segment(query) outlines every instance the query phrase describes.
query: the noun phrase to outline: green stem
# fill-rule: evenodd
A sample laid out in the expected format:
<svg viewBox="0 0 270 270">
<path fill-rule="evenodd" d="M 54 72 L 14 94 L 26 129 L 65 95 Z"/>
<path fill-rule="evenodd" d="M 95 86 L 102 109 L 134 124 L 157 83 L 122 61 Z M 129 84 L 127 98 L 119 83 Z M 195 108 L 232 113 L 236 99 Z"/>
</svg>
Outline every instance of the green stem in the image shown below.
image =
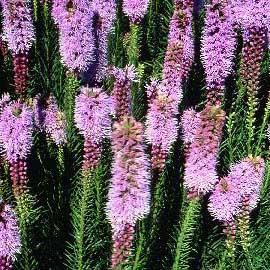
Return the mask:
<svg viewBox="0 0 270 270">
<path fill-rule="evenodd" d="M 130 33 L 129 42 L 127 50 L 128 61 L 130 65 L 134 65 L 136 67 L 138 66 L 140 53 L 140 26 L 136 24 L 131 24 L 130 29 Z"/>
<path fill-rule="evenodd" d="M 16 198 L 17 205 L 16 210 L 19 222 L 20 234 L 22 246 L 19 258 L 18 263 L 22 269 L 27 270 L 33 270 L 38 269 L 37 262 L 33 256 L 33 245 L 31 242 L 31 233 L 33 233 L 33 226 L 38 218 L 38 211 L 34 207 L 34 201 L 31 195 L 26 192 L 25 193 L 17 197 Z"/>
<path fill-rule="evenodd" d="M 255 153 L 257 155 L 259 155 L 261 147 L 262 140 L 265 138 L 265 133 L 266 127 L 269 123 L 270 111 L 270 97 L 269 97 L 267 102 L 263 119 L 263 122 L 260 128 L 259 135 L 259 136 Z"/>
<path fill-rule="evenodd" d="M 135 258 L 133 264 L 132 270 L 137 270 L 142 268 L 139 268 L 140 263 L 142 258 L 141 256 L 142 256 L 143 249 L 145 242 L 145 230 L 144 221 L 141 221 L 139 225 L 139 236 L 138 244 L 136 246 L 136 253 Z"/>
<path fill-rule="evenodd" d="M 198 228 L 198 224 L 200 220 L 201 202 L 197 199 L 193 199 L 195 200 L 190 201 L 188 206 L 183 220 L 180 225 L 179 234 L 178 234 L 175 258 L 173 263 L 172 270 L 179 270 L 190 269 L 189 260 L 190 262 L 190 254 L 192 251 L 192 243 L 196 232 Z"/>
<path fill-rule="evenodd" d="M 88 203 L 90 199 L 90 185 L 92 176 L 92 172 L 89 172 L 89 174 L 84 175 L 82 179 L 81 186 L 77 191 L 77 192 L 73 206 L 72 212 L 73 236 L 74 242 L 70 246 L 72 249 L 68 255 L 68 269 L 74 269 L 81 270 L 85 269 L 84 265 L 84 261 L 86 253 L 85 247 L 86 233 L 86 222 L 88 210 Z"/>
</svg>

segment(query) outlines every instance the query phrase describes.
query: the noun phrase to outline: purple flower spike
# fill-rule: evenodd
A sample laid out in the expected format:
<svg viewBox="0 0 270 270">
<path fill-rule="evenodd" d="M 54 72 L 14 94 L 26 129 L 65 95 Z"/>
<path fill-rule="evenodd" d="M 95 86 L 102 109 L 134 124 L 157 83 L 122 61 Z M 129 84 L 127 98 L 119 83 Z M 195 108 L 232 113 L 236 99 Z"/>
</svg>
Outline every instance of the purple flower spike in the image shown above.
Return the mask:
<svg viewBox="0 0 270 270">
<path fill-rule="evenodd" d="M 163 73 L 163 77 L 162 86 L 165 89 L 162 91 L 167 91 L 171 98 L 176 102 L 177 107 L 182 98 L 182 82 L 186 79 L 191 67 L 193 62 L 194 52 L 194 45 L 192 29 L 192 24 L 193 0 L 184 1 L 180 0 L 181 1 L 175 1 L 175 10 L 171 19 L 170 25 L 170 29 L 168 41 L 168 45 L 165 57 Z"/>
<path fill-rule="evenodd" d="M 111 72 L 111 73 L 115 80 L 114 85 L 112 92 L 112 95 L 116 113 L 116 118 L 121 118 L 130 114 L 131 110 L 131 89 L 132 83 L 135 79 L 136 75 L 135 70 L 133 66 L 129 66 L 123 69 L 117 68 L 113 68 Z"/>
<path fill-rule="evenodd" d="M 99 82 L 103 80 L 106 74 L 108 66 L 108 41 L 110 33 L 112 30 L 114 22 L 116 18 L 116 4 L 115 0 L 92 0 L 92 8 L 94 12 L 94 16 L 93 20 L 94 28 L 93 28 L 96 45 L 95 61 L 94 66 L 94 73 L 93 71 L 93 67 L 91 67 L 91 72 L 93 72 L 96 80 Z"/>
<path fill-rule="evenodd" d="M 13 264 L 16 259 L 16 255 L 20 252 L 21 245 L 20 240 L 19 229 L 17 221 L 14 210 L 8 205 L 7 206 L 2 200 L 0 203 L 0 237 L 1 241 L 0 248 L 0 269 L 5 270 L 9 270 L 13 269 Z"/>
<path fill-rule="evenodd" d="M 212 4 L 207 6 L 205 23 L 205 27 L 202 39 L 202 60 L 206 74 L 206 78 L 208 97 L 208 101 L 211 104 L 216 104 L 216 102 L 220 102 L 224 95 L 225 85 L 225 80 L 232 71 L 235 50 L 236 48 L 236 35 L 234 31 L 234 27 L 232 14 L 230 6 L 219 1 L 215 0 Z"/>
<path fill-rule="evenodd" d="M 101 143 L 103 139 L 110 137 L 111 129 L 111 114 L 113 114 L 113 103 L 110 97 L 104 92 L 99 88 L 92 88 L 82 87 L 80 94 L 76 97 L 75 104 L 75 123 L 80 132 L 84 137 L 85 140 L 84 145 L 84 162 L 83 169 L 87 170 L 91 168 L 95 168 L 97 166 L 101 153 Z"/>
<path fill-rule="evenodd" d="M 11 1 L 7 0 L 1 0 L 0 2 L 2 6 L 4 19 L 3 22 L 4 33 L 3 37 L 5 41 L 7 41 L 9 49 L 15 54 L 19 54 L 24 53 L 29 51 L 35 39 L 33 21 L 31 16 L 30 1 L 16 0 Z"/>
<path fill-rule="evenodd" d="M 26 161 L 31 149 L 33 142 L 33 137 L 32 135 L 34 127 L 33 114 L 32 110 L 23 103 L 13 101 L 4 107 L 0 116 L 0 143 L 4 153 L 5 158 L 9 161 L 10 165 L 10 174 L 13 185 L 15 195 L 18 195 L 23 192 L 27 189 L 27 165 Z"/>
<path fill-rule="evenodd" d="M 126 260 L 130 253 L 135 223 L 150 212 L 150 164 L 147 156 L 145 153 L 145 147 L 143 143 L 143 125 L 135 120 L 131 117 L 124 117 L 122 121 L 115 123 L 112 135 L 112 149 L 114 153 L 114 157 L 111 183 L 109 191 L 107 207 L 107 214 L 111 224 L 113 233 L 114 247 L 112 259 L 112 266 L 115 267 Z"/>
<path fill-rule="evenodd" d="M 200 113 L 201 121 L 200 125 L 197 130 L 194 140 L 187 148 L 184 180 L 184 184 L 189 191 L 190 195 L 194 194 L 195 196 L 204 195 L 213 189 L 218 180 L 216 169 L 219 147 L 222 135 L 222 131 L 225 120 L 225 112 L 218 106 L 211 106 L 207 105 L 205 109 Z"/>
<path fill-rule="evenodd" d="M 15 91 L 20 94 L 25 92 L 27 87 L 28 71 L 28 53 L 35 39 L 34 28 L 32 19 L 31 15 L 30 2 L 22 0 L 15 0 L 11 1 L 7 0 L 1 0 L 0 2 L 2 6 L 4 19 L 3 20 L 4 33 L 3 38 L 7 43 L 9 48 L 12 52 L 13 56 L 14 80 L 15 87 Z"/>
<path fill-rule="evenodd" d="M 157 90 L 155 97 L 149 105 L 146 122 L 146 132 L 145 130 L 147 140 L 152 146 L 152 167 L 160 172 L 163 170 L 167 156 L 170 150 L 172 145 L 177 139 L 178 125 L 177 117 L 178 111 L 173 100 L 167 95 L 161 91 Z"/>
<path fill-rule="evenodd" d="M 54 20 L 57 25 L 59 29 L 59 34 L 60 50 L 62 61 L 70 70 L 75 71 L 86 71 L 90 64 L 92 63 L 94 50 L 93 33 L 92 22 L 93 24 L 93 14 L 90 1 L 84 0 L 53 0 L 53 6 L 52 13 Z"/>
<path fill-rule="evenodd" d="M 44 114 L 44 127 L 45 131 L 50 138 L 57 144 L 55 145 L 61 146 L 65 144 L 67 139 L 66 136 L 66 121 L 64 113 L 59 110 L 55 97 L 52 96 L 51 95 L 47 101 L 47 105 Z"/>
<path fill-rule="evenodd" d="M 270 2 L 266 0 L 246 0 L 242 1 L 238 0 L 232 0 L 232 10 L 234 15 L 235 23 L 239 26 L 243 33 L 243 48 L 242 52 L 241 75 L 244 85 L 247 89 L 249 96 L 255 96 L 257 93 L 260 81 L 261 62 L 262 62 L 264 54 L 267 48 L 267 28 L 269 31 L 270 19 Z"/>
<path fill-rule="evenodd" d="M 181 123 L 183 134 L 183 140 L 186 145 L 187 145 L 194 142 L 194 139 L 195 141 L 197 131 L 201 124 L 200 113 L 197 112 L 192 108 L 184 111 L 182 116 Z"/>
<path fill-rule="evenodd" d="M 13 162 L 22 159 L 26 159 L 31 149 L 33 143 L 33 139 L 32 135 L 33 131 L 33 113 L 31 109 L 24 104 L 18 101 L 14 101 L 4 107 L 2 112 L 0 116 L 0 141 L 6 157 L 9 162 Z"/>
<path fill-rule="evenodd" d="M 255 208 L 259 199 L 260 192 L 263 180 L 265 165 L 264 160 L 259 157 L 249 157 L 232 166 L 230 176 L 231 174 L 232 181 L 236 183 L 239 189 L 239 193 L 241 194 L 243 202 L 248 203 L 248 209 L 251 210 Z"/>
<path fill-rule="evenodd" d="M 260 190 L 262 185 L 265 167 L 264 160 L 259 157 L 248 157 L 237 163 L 230 168 L 230 172 L 227 177 L 221 179 L 215 188 L 209 199 L 209 203 L 208 208 L 213 217 L 225 223 L 234 223 L 236 218 L 237 217 L 250 212 L 251 210 L 255 208 L 259 199 Z"/>
<path fill-rule="evenodd" d="M 131 23 L 140 23 L 147 11 L 149 3 L 149 0 L 123 0 L 123 12 L 128 16 Z"/>
</svg>

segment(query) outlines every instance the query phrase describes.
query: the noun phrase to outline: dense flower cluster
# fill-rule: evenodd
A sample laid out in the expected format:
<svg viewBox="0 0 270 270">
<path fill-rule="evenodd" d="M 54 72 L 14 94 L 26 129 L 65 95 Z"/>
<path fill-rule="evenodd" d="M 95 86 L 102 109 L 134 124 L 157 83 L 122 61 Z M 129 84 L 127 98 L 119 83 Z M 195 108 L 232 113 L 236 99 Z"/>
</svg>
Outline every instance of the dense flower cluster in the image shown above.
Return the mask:
<svg viewBox="0 0 270 270">
<path fill-rule="evenodd" d="M 196 133 L 201 123 L 200 113 L 196 112 L 193 108 L 191 108 L 184 111 L 181 120 L 181 124 L 183 135 L 183 140 L 186 145 L 193 143 L 196 137 Z"/>
<path fill-rule="evenodd" d="M 128 16 L 130 21 L 133 23 L 140 23 L 146 13 L 148 8 L 149 0 L 123 0 L 123 12 Z"/>
<path fill-rule="evenodd" d="M 258 201 L 264 173 L 264 160 L 259 157 L 254 158 L 249 156 L 231 167 L 230 172 L 227 177 L 222 178 L 211 195 L 209 200 L 210 200 L 208 208 L 210 212 L 214 217 L 220 221 L 225 222 L 232 222 L 244 207 L 250 211 L 256 207 Z"/>
<path fill-rule="evenodd" d="M 190 70 L 193 61 L 194 51 L 194 45 L 192 29 L 192 22 L 193 0 L 186 1 L 176 1 L 175 5 L 175 9 L 172 17 L 170 23 L 170 28 L 168 40 L 168 46 L 166 51 L 163 72 L 163 78 L 162 83 L 164 90 L 168 92 L 172 99 L 176 101 L 176 107 L 182 98 L 182 90 L 181 90 L 183 81 L 187 76 Z"/>
<path fill-rule="evenodd" d="M 102 80 L 105 76 L 108 64 L 108 41 L 109 35 L 112 30 L 113 26 L 116 16 L 116 4 L 115 0 L 92 0 L 92 8 L 94 13 L 93 22 L 94 27 L 93 27 L 95 42 L 95 61 L 92 65 L 94 66 L 94 73 L 93 71 L 93 67 L 90 69 L 93 74 L 89 75 L 95 78 L 98 82 Z"/>
<path fill-rule="evenodd" d="M 220 221 L 225 222 L 231 222 L 234 218 L 239 213 L 241 205 L 241 195 L 237 186 L 237 183 L 233 182 L 234 178 L 232 176 L 232 172 L 226 177 L 222 178 L 216 186 L 213 192 L 210 197 L 208 207 L 209 211 L 214 217 Z"/>
<path fill-rule="evenodd" d="M 43 126 L 47 135 L 59 146 L 63 145 L 65 144 L 67 139 L 66 136 L 66 121 L 64 113 L 59 110 L 55 97 L 51 96 L 50 96 L 47 101 L 46 108 L 44 112 L 44 124 Z"/>
<path fill-rule="evenodd" d="M 147 141 L 152 145 L 152 164 L 153 168 L 159 171 L 163 169 L 165 164 L 165 160 L 169 152 L 172 145 L 177 139 L 178 124 L 177 117 L 178 111 L 175 105 L 173 100 L 167 94 L 162 92 L 158 89 L 154 91 L 157 93 L 153 93 L 153 89 L 160 88 L 154 83 L 152 86 L 148 87 L 148 96 L 155 94 L 151 98 L 151 102 L 149 105 L 146 121 L 146 132 L 145 130 Z"/>
<path fill-rule="evenodd" d="M 7 43 L 9 48 L 13 54 L 14 79 L 15 85 L 15 89 L 17 93 L 24 93 L 27 87 L 28 71 L 28 53 L 35 39 L 34 28 L 32 19 L 31 14 L 30 3 L 29 1 L 17 0 L 11 1 L 5 0 L 1 0 L 0 2 L 2 6 L 4 19 L 3 24 L 4 31 L 3 38 Z"/>
<path fill-rule="evenodd" d="M 208 95 L 208 102 L 214 104 L 218 101 L 219 102 L 224 95 L 225 81 L 232 70 L 235 49 L 236 47 L 236 34 L 234 30 L 234 23 L 231 9 L 228 5 L 220 4 L 218 0 L 215 0 L 209 5 L 207 7 L 204 31 L 202 39 L 202 59 L 206 75 L 206 79 Z"/>
<path fill-rule="evenodd" d="M 247 88 L 249 95 L 255 95 L 258 90 L 260 80 L 261 62 L 263 59 L 266 48 L 266 40 L 267 34 L 266 29 L 260 28 L 249 28 L 244 35 L 243 40 L 244 45 L 242 52 L 241 73 L 242 79 L 244 84 Z"/>
<path fill-rule="evenodd" d="M 30 152 L 33 142 L 33 135 L 32 135 L 34 127 L 33 117 L 33 111 L 29 107 L 22 103 L 18 101 L 13 101 L 6 104 L 2 99 L 2 103 L 6 105 L 2 109 L 0 116 L 0 144 L 3 150 L 4 157 L 7 159 L 10 164 L 10 174 L 13 185 L 15 195 L 20 193 L 27 189 L 27 165 L 26 160 Z"/>
<path fill-rule="evenodd" d="M 94 46 L 93 37 L 93 13 L 90 1 L 84 0 L 53 0 L 53 6 L 52 13 L 54 20 L 57 25 L 59 29 L 59 33 L 60 51 L 63 63 L 72 71 L 85 71 L 93 61 Z"/>
<path fill-rule="evenodd" d="M 241 29 L 243 33 L 243 46 L 242 53 L 241 74 L 244 84 L 247 88 L 249 95 L 254 96 L 258 89 L 260 73 L 260 65 L 263 58 L 264 53 L 266 49 L 267 39 L 267 28 L 269 28 L 270 22 L 270 2 L 266 0 L 247 0 L 243 1 L 237 0 L 232 0 L 232 10 L 234 14 L 234 18 L 237 24 Z"/>
<path fill-rule="evenodd" d="M 1 201 L 0 204 L 0 240 L 1 238 L 0 247 L 0 269 L 6 270 L 13 269 L 13 264 L 15 260 L 15 255 L 19 253 L 21 245 L 20 241 L 19 228 L 17 223 L 17 219 L 14 210 L 10 206 Z"/>
<path fill-rule="evenodd" d="M 101 145 L 102 140 L 110 136 L 111 126 L 111 118 L 110 116 L 113 112 L 113 104 L 111 99 L 102 89 L 98 88 L 92 88 L 82 87 L 80 93 L 76 98 L 75 103 L 75 123 L 80 132 L 84 137 L 84 163 L 83 168 L 86 170 L 95 167 L 98 163 L 100 157 L 101 151 Z"/>
<path fill-rule="evenodd" d="M 117 68 L 113 68 L 111 72 L 111 73 L 115 80 L 114 85 L 112 92 L 112 96 L 115 108 L 116 117 L 121 118 L 125 116 L 130 114 L 131 110 L 131 89 L 132 83 L 135 79 L 136 75 L 135 70 L 133 66 L 129 66 L 123 69 Z"/>
<path fill-rule="evenodd" d="M 22 159 L 26 159 L 29 153 L 32 146 L 33 140 L 32 134 L 33 130 L 33 113 L 31 109 L 24 104 L 18 101 L 12 101 L 4 107 L 0 115 L 0 139 L 1 145 L 4 151 L 5 156 L 10 163 L 15 162 Z"/>
<path fill-rule="evenodd" d="M 29 1 L 17 0 L 10 1 L 8 0 L 1 0 L 0 2 L 3 10 L 3 14 L 4 18 L 3 22 L 4 34 L 4 40 L 7 41 L 9 49 L 15 54 L 20 54 L 25 53 L 29 51 L 35 39 L 33 22 L 31 14 L 30 3 Z"/>
<path fill-rule="evenodd" d="M 112 135 L 112 148 L 114 155 L 114 159 L 112 171 L 112 178 L 108 198 L 107 209 L 108 217 L 111 223 L 113 234 L 113 238 L 116 242 L 114 244 L 114 253 L 112 259 L 112 263 L 113 267 L 118 265 L 126 259 L 130 251 L 133 234 L 133 229 L 138 219 L 142 219 L 150 210 L 150 164 L 144 148 L 143 139 L 143 125 L 135 120 L 131 117 L 124 117 L 122 121 L 115 123 Z"/>
<path fill-rule="evenodd" d="M 201 194 L 203 195 L 211 191 L 218 180 L 216 169 L 219 146 L 221 140 L 223 127 L 225 120 L 225 112 L 218 106 L 213 106 L 207 105 L 204 110 L 200 114 L 200 124 L 196 130 L 194 141 L 188 146 L 186 157 L 184 184 L 190 193 L 197 196 Z"/>
<path fill-rule="evenodd" d="M 260 28 L 261 27 L 268 27 L 270 22 L 270 4 L 268 0 L 231 0 L 231 8 L 234 15 L 234 19 L 237 24 L 244 30 L 249 28 L 252 27 Z"/>
</svg>

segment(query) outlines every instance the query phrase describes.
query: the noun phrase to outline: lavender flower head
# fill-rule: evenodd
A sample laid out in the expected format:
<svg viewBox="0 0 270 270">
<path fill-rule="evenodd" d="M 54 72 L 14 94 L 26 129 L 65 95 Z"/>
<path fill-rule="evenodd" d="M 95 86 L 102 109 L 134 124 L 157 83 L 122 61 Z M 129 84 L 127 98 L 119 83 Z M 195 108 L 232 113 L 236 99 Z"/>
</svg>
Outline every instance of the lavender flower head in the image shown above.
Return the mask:
<svg viewBox="0 0 270 270">
<path fill-rule="evenodd" d="M 33 129 L 33 112 L 29 107 L 22 103 L 18 101 L 14 101 L 6 105 L 3 110 L 0 116 L 0 142 L 3 149 L 6 157 L 9 161 L 11 163 L 15 162 L 20 159 L 26 159 L 29 153 L 33 143 L 33 139 L 32 135 Z"/>
<path fill-rule="evenodd" d="M 191 143 L 195 140 L 196 134 L 197 131 L 201 123 L 200 115 L 201 114 L 197 112 L 192 108 L 191 108 L 184 111 L 181 119 L 181 123 L 183 135 L 183 140 L 186 145 L 190 144 Z"/>
<path fill-rule="evenodd" d="M 122 118 L 122 122 L 115 122 L 112 137 L 112 149 L 114 153 L 114 157 L 111 183 L 108 196 L 107 211 L 107 215 L 112 227 L 113 240 L 112 269 L 116 268 L 128 259 L 131 253 L 132 241 L 134 237 L 134 229 L 136 222 L 144 217 L 150 210 L 150 163 L 145 151 L 145 147 L 143 143 L 143 125 L 131 117 L 126 116 Z"/>
<path fill-rule="evenodd" d="M 34 28 L 32 18 L 31 16 L 30 1 L 18 0 L 1 0 L 0 2 L 2 6 L 4 19 L 3 22 L 4 33 L 3 38 L 8 44 L 9 49 L 15 54 L 25 53 L 29 51 L 35 39 Z"/>
<path fill-rule="evenodd" d="M 80 93 L 76 98 L 75 103 L 75 123 L 81 134 L 85 137 L 96 143 L 100 143 L 103 139 L 110 136 L 111 128 L 111 120 L 110 115 L 113 114 L 113 104 L 111 99 L 102 89 L 98 88 L 92 88 L 82 87 Z"/>
<path fill-rule="evenodd" d="M 70 70 L 75 71 L 85 71 L 92 62 L 93 60 L 94 45 L 93 43 L 92 24 L 93 14 L 90 1 L 84 0 L 53 0 L 53 6 L 52 13 L 55 23 L 58 25 L 60 37 L 59 39 L 60 45 L 60 52 L 63 62 Z"/>
<path fill-rule="evenodd" d="M 249 209 L 251 210 L 256 207 L 258 201 L 263 180 L 265 165 L 264 160 L 259 157 L 248 157 L 231 167 L 231 175 L 232 181 L 236 183 L 239 189 L 239 193 L 241 194 L 243 201 L 248 201 Z"/>
<path fill-rule="evenodd" d="M 262 185 L 265 164 L 263 159 L 259 157 L 248 157 L 235 164 L 230 168 L 230 172 L 227 177 L 221 179 L 215 188 L 209 199 L 209 203 L 208 208 L 210 212 L 214 217 L 220 221 L 226 222 L 230 222 L 234 221 L 237 216 L 239 216 L 242 210 L 246 210 L 250 211 L 255 208 L 259 199 L 260 190 Z"/>
<path fill-rule="evenodd" d="M 208 209 L 212 216 L 216 219 L 222 222 L 232 222 L 235 218 L 235 216 L 239 214 L 241 208 L 242 198 L 236 183 L 233 182 L 234 179 L 231 179 L 230 173 L 229 176 L 222 178 L 216 186 L 214 190 L 209 199 Z"/>
<path fill-rule="evenodd" d="M 175 9 L 170 22 L 170 28 L 168 40 L 168 44 L 165 57 L 163 72 L 163 76 L 162 85 L 163 91 L 166 91 L 175 102 L 175 106 L 177 107 L 182 98 L 182 83 L 187 77 L 193 62 L 194 52 L 194 41 L 192 29 L 192 22 L 193 0 L 184 1 L 180 0 L 181 1 L 175 1 Z"/>
<path fill-rule="evenodd" d="M 143 126 L 141 123 L 137 122 L 131 117 L 124 117 L 122 121 L 114 124 L 114 127 L 112 135 L 112 147 L 114 154 L 114 160 L 113 164 L 111 185 L 108 196 L 109 200 L 107 204 L 108 217 L 111 223 L 114 233 L 122 232 L 127 224 L 134 226 L 137 220 L 142 218 L 150 211 L 150 166 L 149 161 L 145 153 L 143 142 Z"/>
<path fill-rule="evenodd" d="M 128 16 L 131 23 L 140 23 L 147 11 L 149 3 L 149 0 L 123 0 L 123 12 Z"/>
<path fill-rule="evenodd" d="M 45 131 L 50 138 L 57 144 L 55 145 L 61 146 L 65 144 L 67 140 L 66 135 L 66 121 L 64 113 L 59 110 L 55 97 L 51 96 L 48 98 L 47 103 L 46 109 L 44 113 L 44 127 Z"/>
<path fill-rule="evenodd" d="M 225 120 L 225 112 L 218 106 L 211 106 L 207 105 L 204 110 L 200 114 L 200 124 L 196 131 L 194 140 L 187 148 L 185 169 L 184 182 L 185 187 L 186 187 L 191 195 L 204 195 L 213 189 L 218 180 L 216 169 L 219 147 L 222 136 L 222 131 Z"/>
<path fill-rule="evenodd" d="M 20 252 L 21 245 L 20 240 L 19 229 L 16 216 L 14 211 L 9 205 L 5 204 L 1 201 L 0 204 L 1 207 L 0 212 L 0 237 L 1 241 L 0 248 L 0 268 L 3 269 L 12 269 L 12 265 L 16 258 L 15 256 Z"/>
<path fill-rule="evenodd" d="M 168 153 L 172 145 L 177 139 L 177 135 L 178 125 L 176 115 L 177 117 L 178 112 L 175 107 L 173 102 L 169 96 L 159 91 L 156 97 L 150 105 L 149 104 L 149 109 L 147 114 L 146 125 L 146 130 L 145 132 L 147 140 L 150 144 L 158 146 L 160 145 L 163 150 Z"/>
<path fill-rule="evenodd" d="M 218 4 L 220 1 L 215 0 L 212 4 L 207 6 L 205 25 L 202 41 L 202 60 L 206 75 L 206 79 L 208 94 L 208 99 L 213 105 L 217 101 L 219 101 L 224 94 L 225 85 L 225 81 L 229 74 L 231 73 L 233 65 L 234 54 L 236 47 L 236 35 L 234 31 L 233 19 L 230 7 L 227 5 Z"/>
</svg>

